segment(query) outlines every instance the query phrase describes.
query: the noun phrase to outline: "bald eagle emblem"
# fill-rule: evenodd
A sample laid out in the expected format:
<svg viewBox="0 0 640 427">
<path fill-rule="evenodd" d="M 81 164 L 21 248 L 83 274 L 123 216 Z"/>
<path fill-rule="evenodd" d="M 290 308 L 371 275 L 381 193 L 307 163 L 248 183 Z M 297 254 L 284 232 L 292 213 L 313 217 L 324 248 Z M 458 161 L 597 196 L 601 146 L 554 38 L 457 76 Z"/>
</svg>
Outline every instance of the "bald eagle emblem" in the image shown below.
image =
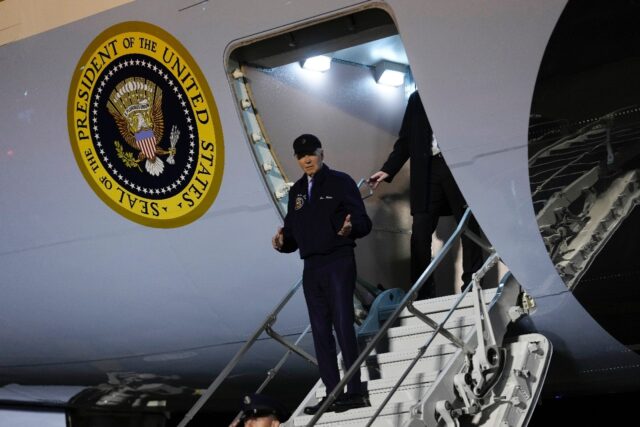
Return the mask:
<svg viewBox="0 0 640 427">
<path fill-rule="evenodd" d="M 171 165 L 175 164 L 174 157 L 179 136 L 179 129 L 174 124 L 170 137 L 170 147 L 167 151 L 159 145 L 164 133 L 164 121 L 162 111 L 162 89 L 151 81 L 141 77 L 129 77 L 115 86 L 110 95 L 107 109 L 114 119 L 121 135 L 129 146 L 138 152 L 136 157 L 132 152 L 126 152 L 118 140 L 114 141 L 118 156 L 127 167 L 136 167 L 141 171 L 139 164 L 144 161 L 145 170 L 152 176 L 158 176 L 164 172 L 164 163 L 160 156 L 168 155 L 167 163 Z"/>
</svg>

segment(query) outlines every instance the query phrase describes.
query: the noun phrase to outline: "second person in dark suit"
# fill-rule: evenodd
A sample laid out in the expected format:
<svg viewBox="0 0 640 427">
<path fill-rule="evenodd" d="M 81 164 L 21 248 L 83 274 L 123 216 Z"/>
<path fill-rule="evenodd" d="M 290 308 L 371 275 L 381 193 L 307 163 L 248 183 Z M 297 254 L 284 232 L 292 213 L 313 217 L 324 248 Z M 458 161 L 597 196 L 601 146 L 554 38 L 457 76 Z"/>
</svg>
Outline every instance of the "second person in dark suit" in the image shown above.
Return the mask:
<svg viewBox="0 0 640 427">
<path fill-rule="evenodd" d="M 375 189 L 381 181 L 390 182 L 409 158 L 410 160 L 410 198 L 411 214 L 413 218 L 411 240 L 411 280 L 414 284 L 431 261 L 431 251 L 432 235 L 436 228 L 440 216 L 451 215 L 459 222 L 467 206 L 466 202 L 459 189 L 441 153 L 418 92 L 416 91 L 409 97 L 398 138 L 383 167 L 369 178 L 369 184 Z M 482 266 L 482 250 L 474 243 L 463 235 L 462 239 L 463 253 L 463 284 L 467 285 L 471 279 L 471 275 Z M 421 288 L 418 298 L 423 299 L 437 296 L 432 278 Z M 479 227 L 475 219 L 471 217 L 469 225 L 471 231 L 479 235 Z"/>
</svg>

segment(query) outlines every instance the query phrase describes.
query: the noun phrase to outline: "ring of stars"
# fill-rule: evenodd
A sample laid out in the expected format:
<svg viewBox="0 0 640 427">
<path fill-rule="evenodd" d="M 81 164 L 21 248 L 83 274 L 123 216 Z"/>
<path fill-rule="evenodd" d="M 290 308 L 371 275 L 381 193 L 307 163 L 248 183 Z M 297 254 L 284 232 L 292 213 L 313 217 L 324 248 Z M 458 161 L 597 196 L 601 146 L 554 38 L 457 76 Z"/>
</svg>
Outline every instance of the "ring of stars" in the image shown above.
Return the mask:
<svg viewBox="0 0 640 427">
<path fill-rule="evenodd" d="M 111 172 L 112 177 L 116 177 L 127 187 L 140 193 L 150 195 L 162 195 L 174 193 L 177 189 L 182 188 L 182 183 L 187 181 L 191 170 L 194 166 L 195 146 L 196 146 L 193 122 L 188 108 L 185 108 L 187 104 L 183 96 L 179 91 L 179 85 L 175 83 L 170 73 L 164 71 L 150 61 L 135 59 L 137 60 L 125 60 L 118 63 L 102 75 L 91 113 L 92 116 L 91 121 L 96 148 L 102 160 L 102 162 Z M 152 70 L 167 82 L 179 100 L 188 125 L 189 146 L 189 154 L 186 165 L 176 180 L 167 186 L 159 188 L 150 188 L 139 185 L 125 178 L 111 161 L 102 147 L 97 120 L 99 101 L 104 88 L 109 80 L 119 71 L 133 65 L 142 66 Z"/>
</svg>

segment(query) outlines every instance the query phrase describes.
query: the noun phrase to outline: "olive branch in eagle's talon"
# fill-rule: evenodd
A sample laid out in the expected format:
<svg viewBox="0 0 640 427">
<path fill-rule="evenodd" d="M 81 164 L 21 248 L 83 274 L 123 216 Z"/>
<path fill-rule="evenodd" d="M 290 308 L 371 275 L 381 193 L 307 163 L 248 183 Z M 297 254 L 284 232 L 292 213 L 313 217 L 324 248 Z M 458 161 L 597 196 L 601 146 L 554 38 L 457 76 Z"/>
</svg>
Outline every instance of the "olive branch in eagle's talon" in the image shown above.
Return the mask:
<svg viewBox="0 0 640 427">
<path fill-rule="evenodd" d="M 139 165 L 139 164 L 142 159 L 136 159 L 133 153 L 124 151 L 122 146 L 118 141 L 114 141 L 118 157 L 122 160 L 125 166 L 130 168 L 135 167 L 142 173 L 142 170 Z"/>
</svg>

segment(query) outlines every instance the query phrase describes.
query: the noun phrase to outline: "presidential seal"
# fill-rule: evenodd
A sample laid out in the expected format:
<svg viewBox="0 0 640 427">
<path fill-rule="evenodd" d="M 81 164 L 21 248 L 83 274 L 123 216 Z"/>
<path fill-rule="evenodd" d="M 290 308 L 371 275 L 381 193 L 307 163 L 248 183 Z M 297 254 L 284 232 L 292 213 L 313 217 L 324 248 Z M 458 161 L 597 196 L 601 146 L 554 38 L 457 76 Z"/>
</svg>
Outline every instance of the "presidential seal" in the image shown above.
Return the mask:
<svg viewBox="0 0 640 427">
<path fill-rule="evenodd" d="M 224 150 L 221 126 L 213 96 L 204 77 L 192 57 L 176 39 L 158 27 L 143 22 L 128 22 L 111 27 L 99 35 L 82 55 L 72 79 L 68 103 L 68 124 L 71 143 L 76 160 L 86 180 L 98 196 L 115 211 L 136 222 L 153 227 L 176 227 L 190 223 L 202 215 L 212 204 L 220 188 L 224 164 Z"/>
</svg>

